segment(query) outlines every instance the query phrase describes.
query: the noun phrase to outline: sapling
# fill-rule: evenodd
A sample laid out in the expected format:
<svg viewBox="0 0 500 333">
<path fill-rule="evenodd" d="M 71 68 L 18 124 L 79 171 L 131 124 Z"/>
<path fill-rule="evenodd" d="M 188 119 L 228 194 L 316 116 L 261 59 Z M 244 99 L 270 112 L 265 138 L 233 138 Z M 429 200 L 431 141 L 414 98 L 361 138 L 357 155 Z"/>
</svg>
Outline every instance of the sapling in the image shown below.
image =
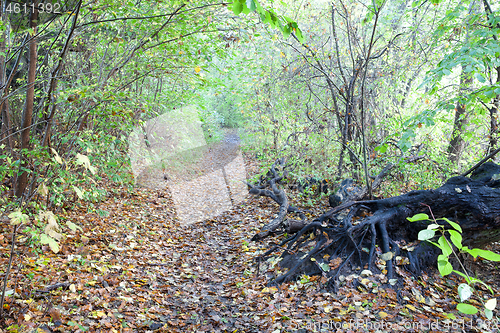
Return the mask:
<svg viewBox="0 0 500 333">
<path fill-rule="evenodd" d="M 475 258 L 480 257 L 487 260 L 494 261 L 500 261 L 500 255 L 490 251 L 476 248 L 470 249 L 466 246 L 462 246 L 462 230 L 459 224 L 446 218 L 440 218 L 439 220 L 447 223 L 452 229 L 446 228 L 446 224 L 440 223 L 439 225 L 429 206 L 432 219 L 426 214 L 421 213 L 407 218 L 410 222 L 423 221 L 427 221 L 431 222 L 426 229 L 420 231 L 418 235 L 419 240 L 428 242 L 439 248 L 442 252 L 437 259 L 438 270 L 443 277 L 453 272 L 465 279 L 466 283 L 463 283 L 458 286 L 458 294 L 460 298 L 460 302 L 457 306 L 457 310 L 465 314 L 474 314 L 479 311 L 474 305 L 462 303 L 470 298 L 475 291 L 473 285 L 478 283 L 483 285 L 494 295 L 492 288 L 479 279 L 470 276 L 458 256 L 456 249 L 460 253 L 467 253 L 471 255 Z M 491 320 L 493 317 L 493 311 L 496 306 L 496 298 L 491 298 L 485 301 L 480 299 L 483 304 L 485 317 Z M 459 263 L 461 271 L 455 270 L 449 261 L 449 257 L 452 253 Z M 436 243 L 435 239 L 437 230 L 441 234 Z"/>
</svg>

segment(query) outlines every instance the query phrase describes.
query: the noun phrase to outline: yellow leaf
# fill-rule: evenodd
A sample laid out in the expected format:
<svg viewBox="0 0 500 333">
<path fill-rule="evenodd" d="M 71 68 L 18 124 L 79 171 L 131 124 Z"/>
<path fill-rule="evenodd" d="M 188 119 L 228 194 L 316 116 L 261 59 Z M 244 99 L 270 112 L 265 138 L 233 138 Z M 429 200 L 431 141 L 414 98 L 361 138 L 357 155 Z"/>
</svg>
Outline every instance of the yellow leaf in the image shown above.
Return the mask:
<svg viewBox="0 0 500 333">
<path fill-rule="evenodd" d="M 411 310 L 414 311 L 416 311 L 416 309 L 413 305 L 407 304 L 406 307 Z"/>
<path fill-rule="evenodd" d="M 48 188 L 45 183 L 43 183 L 39 186 L 38 191 L 38 193 L 44 197 L 47 196 L 48 192 Z"/>
<path fill-rule="evenodd" d="M 198 65 L 196 68 L 195 66 L 195 72 L 198 73 L 202 70 L 201 69 Z"/>
<path fill-rule="evenodd" d="M 54 253 L 58 253 L 60 249 L 58 244 L 54 239 L 50 238 L 49 237 L 49 241 L 48 244 L 50 248 Z"/>
<path fill-rule="evenodd" d="M 99 317 L 106 317 L 106 315 L 104 311 L 99 310 L 97 311 L 96 312 L 96 316 Z"/>
<path fill-rule="evenodd" d="M 45 227 L 45 233 L 51 237 L 58 240 L 61 240 L 62 236 L 58 231 L 60 231 L 60 228 L 56 220 L 56 218 L 54 214 L 50 211 L 47 211 L 39 213 L 39 220 L 43 220 L 46 219 L 48 223 Z"/>
<path fill-rule="evenodd" d="M 83 155 L 79 153 L 77 153 L 76 157 L 77 161 L 75 162 L 79 165 L 82 165 L 87 169 L 93 174 L 96 172 L 95 167 L 91 166 L 89 159 L 86 155 Z"/>
<path fill-rule="evenodd" d="M 12 225 L 16 225 L 30 221 L 28 215 L 24 214 L 19 210 L 17 210 L 8 215 L 8 216 L 11 220 L 10 224 Z"/>
<path fill-rule="evenodd" d="M 54 159 L 55 159 L 57 163 L 62 164 L 63 164 L 63 162 L 61 158 L 57 152 L 54 148 L 51 148 L 51 149 L 55 156 L 54 155 Z"/>
<path fill-rule="evenodd" d="M 389 315 L 385 312 L 382 311 L 378 313 L 379 317 L 383 319 L 384 318 L 388 316 Z"/>
</svg>

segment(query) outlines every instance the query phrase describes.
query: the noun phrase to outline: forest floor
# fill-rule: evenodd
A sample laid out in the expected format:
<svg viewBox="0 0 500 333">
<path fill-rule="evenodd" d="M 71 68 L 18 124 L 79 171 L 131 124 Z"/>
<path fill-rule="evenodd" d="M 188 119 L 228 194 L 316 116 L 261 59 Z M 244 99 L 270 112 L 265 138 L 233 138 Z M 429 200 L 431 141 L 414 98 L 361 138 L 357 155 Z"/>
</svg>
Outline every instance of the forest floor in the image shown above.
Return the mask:
<svg viewBox="0 0 500 333">
<path fill-rule="evenodd" d="M 321 276 L 303 277 L 298 280 L 270 287 L 265 284 L 280 269 L 272 260 L 256 265 L 257 254 L 279 239 L 271 237 L 261 244 L 248 242 L 277 211 L 277 205 L 267 198 L 249 197 L 216 217 L 188 225 L 179 222 L 170 193 L 167 189 L 126 189 L 109 187 L 109 197 L 98 205 L 100 210 L 109 212 L 108 216 L 102 217 L 82 206 L 67 212 L 59 222 L 72 221 L 83 229 L 75 231 L 65 230 L 66 236 L 61 242 L 61 250 L 57 255 L 44 247 L 41 251 L 31 247 L 26 234 L 21 234 L 7 290 L 15 289 L 15 295 L 7 296 L 4 318 L 10 329 L 0 327 L 0 332 L 310 332 L 398 332 L 473 332 L 498 331 L 500 325 L 497 321 L 486 322 L 484 317 L 460 315 L 455 309 L 458 302 L 457 287 L 462 281 L 456 276 L 441 277 L 435 273 L 416 278 L 402 268 L 397 270 L 402 282 L 396 290 L 384 283 L 383 273 L 364 278 L 355 273 L 343 277 L 344 283 L 337 293 L 327 288 Z M 497 268 L 482 262 L 472 264 L 498 295 L 500 279 Z M 2 267 L 6 267 L 10 243 L 7 226 L 3 224 L 0 238 Z M 259 172 L 256 162 L 245 155 L 245 166 L 249 175 Z M 478 298 L 474 295 L 472 303 L 479 306 Z M 479 294 L 488 294 L 479 286 Z"/>
</svg>

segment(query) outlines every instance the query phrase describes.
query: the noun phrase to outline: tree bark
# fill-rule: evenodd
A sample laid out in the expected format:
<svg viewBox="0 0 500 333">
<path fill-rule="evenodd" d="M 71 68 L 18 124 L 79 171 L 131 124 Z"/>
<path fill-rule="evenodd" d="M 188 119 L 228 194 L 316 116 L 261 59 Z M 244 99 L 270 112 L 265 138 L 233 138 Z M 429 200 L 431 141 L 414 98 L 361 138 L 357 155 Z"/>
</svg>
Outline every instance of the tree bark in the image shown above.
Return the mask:
<svg viewBox="0 0 500 333">
<path fill-rule="evenodd" d="M 456 106 L 454 123 L 451 137 L 448 148 L 448 153 L 452 162 L 457 163 L 460 159 L 464 150 L 465 146 L 465 142 L 463 138 L 463 134 L 465 130 L 468 123 L 469 114 L 466 109 L 466 106 L 459 101 Z M 472 77 L 468 76 L 462 71 L 460 78 L 460 90 L 463 91 L 472 83 Z"/>
<path fill-rule="evenodd" d="M 487 154 L 493 151 L 497 148 L 498 142 L 498 136 L 499 132 L 498 123 L 498 113 L 500 106 L 500 93 L 493 99 L 493 107 L 489 108 L 490 118 L 489 144 Z M 486 19 L 489 20 L 489 15 L 493 15 L 493 12 L 491 6 L 487 0 L 483 0 L 483 3 L 486 15 Z M 500 66 L 496 67 L 497 76 L 496 83 L 500 83 Z M 490 25 L 490 30 L 496 28 L 500 28 L 500 23 L 498 23 L 494 26 Z M 493 34 L 493 39 L 498 42 L 498 36 Z"/>
<path fill-rule="evenodd" d="M 35 90 L 36 71 L 37 59 L 37 38 L 36 38 L 38 19 L 38 11 L 37 6 L 38 0 L 33 0 L 33 10 L 30 14 L 30 27 L 33 31 L 32 38 L 29 44 L 29 60 L 27 86 L 25 109 L 23 115 L 21 138 L 21 160 L 19 174 L 17 181 L 16 196 L 21 197 L 25 191 L 28 181 L 28 173 L 26 170 L 28 167 L 28 159 L 25 150 L 29 149 L 30 131 L 31 130 Z"/>
<path fill-rule="evenodd" d="M 498 111 L 500 107 L 500 95 L 496 95 L 496 96 L 493 100 L 493 105 L 490 109 L 489 107 L 490 119 L 489 142 L 488 153 L 492 152 L 497 148 L 498 142 L 498 136 L 499 132 L 498 123 Z M 500 81 L 500 66 L 496 68 L 497 74 L 497 78 L 496 82 L 499 83 Z"/>
</svg>

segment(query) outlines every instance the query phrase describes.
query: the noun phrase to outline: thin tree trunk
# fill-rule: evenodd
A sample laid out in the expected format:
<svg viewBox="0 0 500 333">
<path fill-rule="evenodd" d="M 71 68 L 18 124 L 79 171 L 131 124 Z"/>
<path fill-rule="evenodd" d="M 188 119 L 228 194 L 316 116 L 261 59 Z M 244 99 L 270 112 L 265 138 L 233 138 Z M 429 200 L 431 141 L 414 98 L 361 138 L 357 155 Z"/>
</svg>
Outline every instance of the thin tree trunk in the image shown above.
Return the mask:
<svg viewBox="0 0 500 333">
<path fill-rule="evenodd" d="M 22 123 L 21 142 L 21 146 L 22 150 L 21 154 L 20 172 L 17 181 L 16 196 L 21 197 L 25 191 L 28 181 L 28 172 L 24 170 L 28 167 L 28 163 L 26 154 L 23 150 L 29 149 L 30 131 L 32 123 L 32 118 L 34 102 L 37 56 L 37 38 L 33 37 L 29 43 L 29 61 L 27 87 L 26 100 Z M 30 27 L 33 31 L 33 36 L 35 36 L 37 32 L 38 14 L 37 4 L 38 0 L 33 0 L 33 10 L 30 15 Z"/>
<path fill-rule="evenodd" d="M 43 141 L 43 146 L 48 146 L 50 141 L 51 133 L 51 127 L 56 109 L 56 105 L 55 101 L 52 101 L 54 93 L 57 87 L 59 73 L 62 69 L 64 60 L 75 30 L 77 22 L 82 1 L 79 1 L 73 13 L 73 22 L 71 27 L 69 31 L 64 45 L 60 53 L 59 57 L 59 61 L 57 65 L 54 69 L 51 76 L 52 77 L 49 84 L 47 95 L 47 103 L 44 109 L 44 115 L 46 122 L 46 126 L 45 133 Z M 51 103 L 53 103 L 51 109 L 50 114 L 47 114 Z"/>
<path fill-rule="evenodd" d="M 498 141 L 497 137 L 499 133 L 498 122 L 498 113 L 500 106 L 500 93 L 493 99 L 493 107 L 489 108 L 490 118 L 489 144 L 487 155 L 493 151 L 497 148 Z M 486 19 L 488 19 L 489 15 L 492 15 L 493 13 L 491 6 L 487 0 L 483 0 L 484 9 L 486 14 Z M 496 67 L 497 76 L 496 83 L 500 83 L 500 66 Z M 493 28 L 500 28 L 500 23 L 496 23 L 496 26 L 490 25 L 490 30 Z M 492 35 L 493 39 L 498 42 L 498 35 Z"/>
<path fill-rule="evenodd" d="M 498 142 L 498 136 L 499 132 L 498 123 L 498 112 L 500 105 L 500 95 L 496 95 L 496 96 L 493 100 L 493 106 L 489 109 L 490 117 L 490 121 L 489 142 L 488 153 L 493 151 L 497 148 Z M 500 66 L 496 68 L 497 74 L 497 78 L 496 82 L 499 83 L 500 81 Z"/>
<path fill-rule="evenodd" d="M 0 93 L 0 121 L 1 119 L 0 128 L 0 145 L 5 140 L 8 148 L 12 151 L 13 150 L 12 139 L 10 136 L 11 132 L 11 124 L 9 111 L 8 104 L 8 100 L 2 100 L 2 93 Z M 6 68 L 6 61 L 5 56 L 6 52 L 5 43 L 7 33 L 4 31 L 1 36 L 0 43 L 0 86 L 7 86 L 6 81 L 7 81 Z M 0 8 L 0 15 L 4 24 L 6 20 L 3 11 L 3 4 Z M 5 89 L 7 96 L 8 92 L 8 86 Z"/>
<path fill-rule="evenodd" d="M 466 106 L 457 101 L 457 105 L 455 111 L 455 118 L 451 137 L 448 148 L 448 153 L 450 158 L 452 162 L 457 163 L 460 159 L 463 152 L 465 146 L 465 142 L 463 138 L 463 134 L 466 128 L 468 121 L 469 115 L 466 109 Z M 472 77 L 468 76 L 462 72 L 460 79 L 460 90 L 463 91 L 472 83 Z"/>
</svg>

